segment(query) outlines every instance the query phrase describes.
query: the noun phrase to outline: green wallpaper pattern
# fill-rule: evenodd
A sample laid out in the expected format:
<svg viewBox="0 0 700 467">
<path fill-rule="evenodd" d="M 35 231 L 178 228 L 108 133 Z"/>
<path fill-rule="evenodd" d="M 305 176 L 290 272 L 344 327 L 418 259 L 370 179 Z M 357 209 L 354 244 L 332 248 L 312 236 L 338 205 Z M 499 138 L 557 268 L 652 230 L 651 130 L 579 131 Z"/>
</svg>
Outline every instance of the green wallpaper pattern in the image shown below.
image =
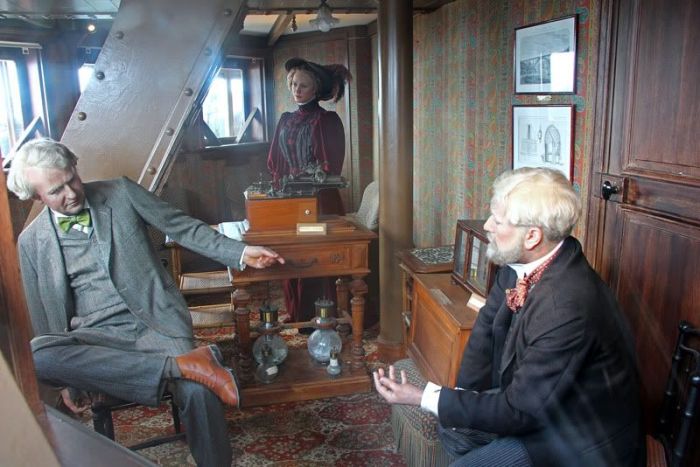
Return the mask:
<svg viewBox="0 0 700 467">
<path fill-rule="evenodd" d="M 535 95 L 514 95 L 512 71 L 514 28 L 576 13 L 578 17 L 577 40 L 577 91 L 575 95 L 552 96 L 548 104 L 575 104 L 574 167 L 574 186 L 586 200 L 591 152 L 597 54 L 599 4 L 597 0 L 583 1 L 562 1 L 544 0 L 520 1 L 458 0 L 430 14 L 415 16 L 414 24 L 414 241 L 417 247 L 453 243 L 456 219 L 465 218 L 482 218 L 487 216 L 491 182 L 498 174 L 511 166 L 512 139 L 511 104 L 538 104 Z M 585 215 L 574 233 L 583 240 Z"/>
</svg>

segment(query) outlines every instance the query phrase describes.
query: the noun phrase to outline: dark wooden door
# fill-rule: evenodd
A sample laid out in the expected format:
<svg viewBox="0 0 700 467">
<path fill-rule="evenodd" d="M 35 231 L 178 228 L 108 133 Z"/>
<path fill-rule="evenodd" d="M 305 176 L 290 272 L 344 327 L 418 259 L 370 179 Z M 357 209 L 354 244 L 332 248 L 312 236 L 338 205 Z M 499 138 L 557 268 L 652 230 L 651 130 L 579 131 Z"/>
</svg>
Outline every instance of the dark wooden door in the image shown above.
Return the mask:
<svg viewBox="0 0 700 467">
<path fill-rule="evenodd" d="M 700 3 L 696 0 L 609 0 L 602 3 L 600 74 L 597 106 L 596 151 L 593 170 L 587 251 L 596 268 L 615 291 L 634 331 L 643 381 L 643 398 L 647 423 L 654 418 L 663 393 L 679 320 L 684 319 L 700 326 L 700 131 Z M 608 184 L 609 201 L 604 199 L 602 184 Z"/>
</svg>

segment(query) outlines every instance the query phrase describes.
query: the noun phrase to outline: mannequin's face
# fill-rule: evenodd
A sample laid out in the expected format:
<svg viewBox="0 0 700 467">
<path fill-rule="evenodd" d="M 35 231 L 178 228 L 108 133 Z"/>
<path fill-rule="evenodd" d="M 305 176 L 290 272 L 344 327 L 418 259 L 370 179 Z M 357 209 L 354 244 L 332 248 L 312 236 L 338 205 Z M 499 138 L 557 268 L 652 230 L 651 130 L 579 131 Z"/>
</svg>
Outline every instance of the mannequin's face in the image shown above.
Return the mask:
<svg viewBox="0 0 700 467">
<path fill-rule="evenodd" d="M 510 224 L 505 218 L 505 208 L 499 203 L 492 203 L 490 216 L 487 220 L 484 226 L 489 242 L 487 253 L 488 258 L 494 263 L 498 265 L 512 264 L 522 260 L 524 250 L 524 242 L 526 231 L 524 228 Z"/>
<path fill-rule="evenodd" d="M 25 170 L 25 177 L 28 183 L 34 188 L 35 192 L 34 199 L 40 201 L 51 209 L 62 214 L 69 215 L 73 215 L 79 213 L 83 208 L 85 197 L 82 181 L 74 167 L 66 169 L 27 167 Z"/>
<path fill-rule="evenodd" d="M 316 96 L 316 92 L 315 83 L 311 75 L 307 72 L 303 70 L 295 70 L 290 83 L 290 90 L 296 104 L 303 104 L 313 100 Z"/>
</svg>

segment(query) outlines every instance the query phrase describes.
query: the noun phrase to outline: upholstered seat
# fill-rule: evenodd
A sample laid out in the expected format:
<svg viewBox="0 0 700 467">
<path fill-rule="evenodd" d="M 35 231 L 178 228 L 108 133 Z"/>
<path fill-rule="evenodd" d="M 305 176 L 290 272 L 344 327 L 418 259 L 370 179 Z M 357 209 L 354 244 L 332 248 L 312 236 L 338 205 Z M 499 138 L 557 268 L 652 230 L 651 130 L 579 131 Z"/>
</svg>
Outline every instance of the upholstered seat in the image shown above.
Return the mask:
<svg viewBox="0 0 700 467">
<path fill-rule="evenodd" d="M 436 467 L 448 465 L 452 460 L 442 446 L 437 434 L 437 420 L 435 416 L 419 407 L 397 404 L 392 406 L 391 424 L 396 444 L 397 452 L 401 453 L 409 467 Z M 397 373 L 404 370 L 410 383 L 419 387 L 425 387 L 426 381 L 410 359 L 404 359 L 394 363 Z"/>
</svg>

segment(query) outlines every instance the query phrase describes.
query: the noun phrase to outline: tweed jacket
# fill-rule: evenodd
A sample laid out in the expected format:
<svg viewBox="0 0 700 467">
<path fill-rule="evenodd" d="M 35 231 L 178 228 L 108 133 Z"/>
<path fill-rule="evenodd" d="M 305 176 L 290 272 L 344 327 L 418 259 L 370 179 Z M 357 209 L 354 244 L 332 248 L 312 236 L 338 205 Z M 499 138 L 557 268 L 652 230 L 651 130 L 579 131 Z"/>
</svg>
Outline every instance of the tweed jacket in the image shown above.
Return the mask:
<svg viewBox="0 0 700 467">
<path fill-rule="evenodd" d="M 244 244 L 221 235 L 204 223 L 171 206 L 129 179 L 124 178 L 83 184 L 94 223 L 93 232 L 102 262 L 120 295 L 132 313 L 158 332 L 173 337 L 192 337 L 192 325 L 187 306 L 172 277 L 161 263 L 149 238 L 147 226 L 150 225 L 168 235 L 184 247 L 229 266 L 238 268 Z M 71 318 L 74 314 L 73 297 L 51 211 L 45 207 L 38 216 L 19 236 L 18 245 L 23 284 L 35 336 L 68 332 Z M 43 343 L 36 339 L 32 342 L 34 351 Z"/>
<path fill-rule="evenodd" d="M 480 311 L 462 360 L 456 387 L 466 390 L 442 388 L 437 411 L 444 427 L 469 427 L 506 436 L 516 436 L 522 440 L 535 466 L 633 466 L 644 460 L 644 446 L 641 431 L 637 372 L 631 335 L 612 293 L 586 261 L 578 241 L 569 236 L 564 242 L 557 256 L 533 288 L 515 320 L 513 312 L 505 305 L 505 289 L 515 286 L 516 274 L 511 267 L 501 267 L 486 304 Z"/>
</svg>

